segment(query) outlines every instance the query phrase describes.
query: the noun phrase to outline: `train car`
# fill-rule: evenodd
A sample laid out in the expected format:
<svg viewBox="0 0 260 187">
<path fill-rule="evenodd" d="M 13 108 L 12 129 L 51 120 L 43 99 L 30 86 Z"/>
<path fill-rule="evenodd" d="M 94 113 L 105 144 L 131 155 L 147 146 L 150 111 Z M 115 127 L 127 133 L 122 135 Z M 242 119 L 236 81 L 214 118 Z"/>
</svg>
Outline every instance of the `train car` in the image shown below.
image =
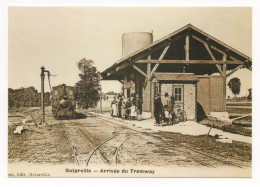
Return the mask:
<svg viewBox="0 0 260 187">
<path fill-rule="evenodd" d="M 67 119 L 74 118 L 75 114 L 76 106 L 76 102 L 74 96 L 74 87 L 70 86 L 66 86 L 65 84 L 64 84 L 54 87 L 53 86 L 52 99 L 52 112 L 54 117 L 58 119 Z"/>
</svg>

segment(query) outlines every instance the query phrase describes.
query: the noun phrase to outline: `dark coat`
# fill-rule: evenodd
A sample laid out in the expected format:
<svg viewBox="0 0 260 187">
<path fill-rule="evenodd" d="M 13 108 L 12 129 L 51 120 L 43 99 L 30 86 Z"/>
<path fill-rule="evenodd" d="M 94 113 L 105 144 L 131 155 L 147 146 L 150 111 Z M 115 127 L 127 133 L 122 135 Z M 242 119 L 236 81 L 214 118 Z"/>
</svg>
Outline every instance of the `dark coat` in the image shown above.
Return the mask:
<svg viewBox="0 0 260 187">
<path fill-rule="evenodd" d="M 156 97 L 158 98 L 155 98 L 154 103 L 154 109 L 155 113 L 158 113 L 162 111 L 163 109 L 163 105 L 160 97 Z"/>
<path fill-rule="evenodd" d="M 143 102 L 140 98 L 136 98 L 135 102 L 135 106 L 139 109 L 143 108 L 142 107 Z"/>
</svg>

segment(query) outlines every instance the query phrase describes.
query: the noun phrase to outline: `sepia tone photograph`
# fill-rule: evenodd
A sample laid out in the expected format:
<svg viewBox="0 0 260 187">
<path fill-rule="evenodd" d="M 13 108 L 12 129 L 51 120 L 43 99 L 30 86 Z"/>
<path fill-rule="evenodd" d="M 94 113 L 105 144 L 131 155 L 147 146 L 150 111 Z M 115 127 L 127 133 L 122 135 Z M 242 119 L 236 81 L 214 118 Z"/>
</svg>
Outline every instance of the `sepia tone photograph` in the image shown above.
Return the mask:
<svg viewBox="0 0 260 187">
<path fill-rule="evenodd" d="M 252 8 L 248 7 L 86 7 L 27 7 L 9 6 L 8 11 L 8 177 L 235 177 L 252 178 Z"/>
</svg>

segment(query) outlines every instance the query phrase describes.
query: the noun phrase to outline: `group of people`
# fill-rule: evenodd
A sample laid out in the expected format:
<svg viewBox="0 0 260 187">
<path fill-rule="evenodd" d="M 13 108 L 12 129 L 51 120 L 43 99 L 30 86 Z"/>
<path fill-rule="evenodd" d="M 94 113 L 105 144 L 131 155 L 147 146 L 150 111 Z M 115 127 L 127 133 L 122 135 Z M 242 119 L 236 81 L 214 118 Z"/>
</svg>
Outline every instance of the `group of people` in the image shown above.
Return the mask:
<svg viewBox="0 0 260 187">
<path fill-rule="evenodd" d="M 155 94 L 154 107 L 155 105 L 154 110 L 155 121 L 156 125 L 158 125 L 163 122 L 161 120 L 168 124 L 171 123 L 174 116 L 173 117 L 175 101 L 174 96 L 169 97 L 169 95 L 168 93 L 164 93 L 166 94 L 161 98 L 159 94 Z"/>
<path fill-rule="evenodd" d="M 131 98 L 126 98 L 123 96 L 114 97 L 113 101 L 111 103 L 111 116 L 114 117 L 118 117 L 124 119 L 132 120 L 136 119 L 141 120 L 142 110 L 142 106 L 143 102 L 141 98 L 140 99 L 139 94 L 133 94 L 132 93 Z M 174 96 L 169 97 L 169 93 L 164 93 L 166 94 L 162 97 L 158 94 L 155 95 L 154 104 L 154 112 L 156 126 L 162 123 L 162 121 L 168 124 L 171 123 L 173 118 L 175 101 Z"/>
<path fill-rule="evenodd" d="M 126 98 L 123 96 L 118 96 L 118 98 L 114 97 L 114 99 L 111 103 L 111 108 L 112 108 L 111 112 L 111 116 L 114 117 L 119 117 L 119 118 L 132 120 L 136 119 L 141 120 L 142 110 L 142 104 L 143 104 L 142 100 L 139 96 L 139 94 L 133 94 L 132 93 L 131 98 Z"/>
</svg>

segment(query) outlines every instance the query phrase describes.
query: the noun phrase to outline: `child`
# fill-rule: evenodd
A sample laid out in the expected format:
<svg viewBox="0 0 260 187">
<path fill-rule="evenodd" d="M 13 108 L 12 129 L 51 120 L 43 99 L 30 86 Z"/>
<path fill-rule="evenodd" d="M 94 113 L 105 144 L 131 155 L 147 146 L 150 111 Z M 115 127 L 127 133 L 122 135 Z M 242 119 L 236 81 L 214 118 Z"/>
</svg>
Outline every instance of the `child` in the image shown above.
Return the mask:
<svg viewBox="0 0 260 187">
<path fill-rule="evenodd" d="M 130 115 L 130 119 L 135 119 L 137 115 L 136 108 L 136 107 L 132 101 L 132 103 Z"/>
</svg>

